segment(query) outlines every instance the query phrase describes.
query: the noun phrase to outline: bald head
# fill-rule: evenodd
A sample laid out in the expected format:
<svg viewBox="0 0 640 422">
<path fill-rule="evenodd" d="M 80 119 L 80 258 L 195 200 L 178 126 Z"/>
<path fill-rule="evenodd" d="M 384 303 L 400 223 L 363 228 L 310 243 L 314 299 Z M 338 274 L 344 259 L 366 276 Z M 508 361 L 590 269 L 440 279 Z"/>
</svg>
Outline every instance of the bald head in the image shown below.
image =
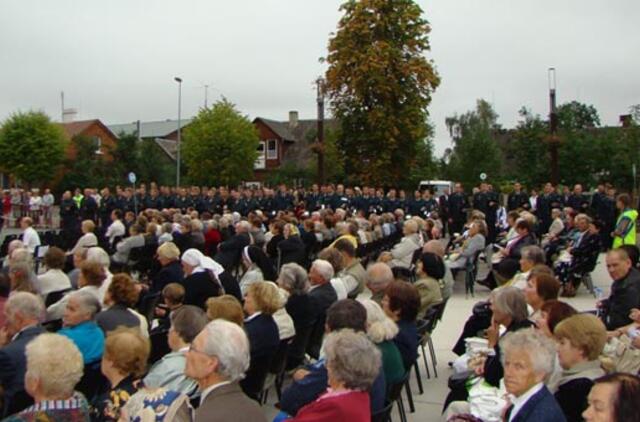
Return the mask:
<svg viewBox="0 0 640 422">
<path fill-rule="evenodd" d="M 391 268 L 385 263 L 375 263 L 368 268 L 367 273 L 367 286 L 373 293 L 378 292 L 384 290 L 392 281 L 393 283 L 394 277 Z"/>
</svg>

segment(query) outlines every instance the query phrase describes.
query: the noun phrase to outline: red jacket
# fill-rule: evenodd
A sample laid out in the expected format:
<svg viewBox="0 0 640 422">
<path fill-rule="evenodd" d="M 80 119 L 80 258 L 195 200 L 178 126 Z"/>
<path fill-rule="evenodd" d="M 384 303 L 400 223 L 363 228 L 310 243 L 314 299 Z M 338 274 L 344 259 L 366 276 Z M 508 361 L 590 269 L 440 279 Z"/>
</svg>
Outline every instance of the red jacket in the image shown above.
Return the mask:
<svg viewBox="0 0 640 422">
<path fill-rule="evenodd" d="M 303 407 L 291 421 L 318 422 L 334 421 L 365 422 L 370 422 L 371 418 L 370 407 L 370 401 L 368 392 L 354 391 L 332 392 L 328 390 L 327 392 L 314 401 Z"/>
</svg>

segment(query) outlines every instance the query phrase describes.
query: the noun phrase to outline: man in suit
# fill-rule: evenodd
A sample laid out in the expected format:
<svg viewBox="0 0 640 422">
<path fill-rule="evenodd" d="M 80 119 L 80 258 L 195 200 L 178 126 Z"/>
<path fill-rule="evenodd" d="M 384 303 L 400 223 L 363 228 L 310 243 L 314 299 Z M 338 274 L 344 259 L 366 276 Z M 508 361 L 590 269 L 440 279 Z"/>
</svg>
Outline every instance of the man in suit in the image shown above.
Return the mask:
<svg viewBox="0 0 640 422">
<path fill-rule="evenodd" d="M 553 371 L 556 358 L 556 350 L 554 342 L 535 329 L 531 328 L 517 331 L 508 335 L 500 342 L 504 357 L 504 377 L 505 387 L 509 395 L 509 403 L 504 412 L 504 420 L 511 422 L 535 422 L 539 421 L 552 422 L 565 422 L 566 418 L 557 402 L 543 382 Z"/>
<path fill-rule="evenodd" d="M 520 183 L 516 182 L 514 185 L 514 189 L 508 196 L 507 206 L 507 210 L 510 211 L 515 210 L 519 208 L 531 208 L 528 206 L 529 202 L 529 198 L 527 194 L 523 191 Z"/>
<path fill-rule="evenodd" d="M 6 325 L 0 331 L 0 380 L 0 384 L 4 390 L 4 404 L 2 416 L 6 416 L 21 411 L 34 402 L 26 392 L 24 382 L 26 367 L 25 349 L 28 343 L 45 330 L 39 325 L 41 317 L 44 313 L 44 305 L 41 299 L 34 294 L 23 292 L 16 292 L 5 302 Z"/>
<path fill-rule="evenodd" d="M 467 199 L 462 186 L 460 183 L 455 183 L 454 192 L 449 198 L 449 232 L 452 237 L 454 233 L 462 233 L 463 227 L 466 220 L 466 213 L 469 206 Z"/>
<path fill-rule="evenodd" d="M 319 355 L 325 328 L 326 313 L 330 306 L 338 300 L 337 293 L 331 282 L 334 275 L 334 270 L 330 263 L 324 260 L 318 259 L 312 263 L 309 273 L 310 290 L 309 295 L 312 300 L 314 308 L 316 321 L 307 347 L 307 352 L 311 356 L 317 359 Z M 343 283 L 338 277 L 337 283 Z"/>
<path fill-rule="evenodd" d="M 228 240 L 220 243 L 218 253 L 214 256 L 215 261 L 219 263 L 228 271 L 234 268 L 239 263 L 242 250 L 252 242 L 250 236 L 251 224 L 247 221 L 244 220 L 237 223 L 235 227 L 236 234 Z"/>
<path fill-rule="evenodd" d="M 195 412 L 195 422 L 213 421 L 258 422 L 267 420 L 258 403 L 246 396 L 242 391 L 238 383 L 249 367 L 250 359 L 248 338 L 242 328 L 235 324 L 224 320 L 217 319 L 209 323 L 193 341 L 186 355 L 185 375 L 197 381 L 201 395 L 200 405 Z"/>
</svg>

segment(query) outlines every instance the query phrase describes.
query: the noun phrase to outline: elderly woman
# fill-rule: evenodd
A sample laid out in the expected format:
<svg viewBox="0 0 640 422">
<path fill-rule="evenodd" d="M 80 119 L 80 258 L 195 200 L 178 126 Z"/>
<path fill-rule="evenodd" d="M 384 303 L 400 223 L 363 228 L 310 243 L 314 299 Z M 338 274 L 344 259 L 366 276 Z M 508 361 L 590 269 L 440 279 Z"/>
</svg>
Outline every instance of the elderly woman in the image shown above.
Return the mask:
<svg viewBox="0 0 640 422">
<path fill-rule="evenodd" d="M 154 293 L 161 292 L 168 283 L 181 283 L 184 277 L 180 259 L 180 251 L 176 245 L 170 241 L 168 241 L 161 244 L 157 250 L 157 259 L 161 266 L 160 270 L 152 277 L 151 283 L 150 292 Z"/>
<path fill-rule="evenodd" d="M 521 256 L 518 262 L 519 270 L 511 280 L 511 281 L 506 280 L 498 274 L 494 274 L 497 281 L 505 286 L 513 286 L 524 290 L 527 284 L 527 282 L 532 271 L 539 266 L 544 266 L 546 270 L 549 274 L 553 274 L 553 271 L 545 265 L 545 255 L 543 250 L 539 247 L 535 245 L 522 247 Z M 513 260 L 507 260 L 507 264 L 509 262 L 513 263 Z"/>
<path fill-rule="evenodd" d="M 394 321 L 388 317 L 377 303 L 369 299 L 360 300 L 367 312 L 367 335 L 371 341 L 375 344 L 381 353 L 382 361 L 382 367 L 385 377 L 385 381 L 387 385 L 392 385 L 401 381 L 406 373 L 400 352 L 393 341 L 398 332 L 398 328 Z"/>
<path fill-rule="evenodd" d="M 87 292 L 94 295 L 100 304 L 100 292 L 99 290 L 106 277 L 106 276 L 103 266 L 94 262 L 84 262 L 81 267 L 78 283 L 79 291 Z M 47 320 L 53 320 L 62 318 L 63 312 L 65 311 L 69 298 L 69 294 L 47 308 Z"/>
<path fill-rule="evenodd" d="M 102 374 L 106 377 L 109 382 L 110 387 L 108 391 L 100 395 L 93 401 L 91 411 L 91 420 L 100 422 L 111 421 L 118 421 L 120 417 L 120 410 L 126 403 L 131 395 L 138 391 L 142 386 L 140 378 L 146 371 L 146 365 L 150 351 L 149 341 L 140 334 L 138 330 L 120 328 L 109 333 L 106 339 L 104 352 L 101 367 Z"/>
<path fill-rule="evenodd" d="M 95 227 L 95 223 L 91 220 L 84 220 L 81 224 L 81 230 L 83 234 L 77 241 L 75 245 L 71 250 L 67 252 L 67 255 L 73 255 L 77 251 L 82 249 L 86 249 L 97 246 L 98 242 L 97 238 L 94 233 Z"/>
<path fill-rule="evenodd" d="M 464 269 L 469 261 L 470 260 L 474 259 L 475 255 L 485 248 L 486 225 L 483 221 L 475 220 L 471 222 L 468 231 L 467 238 L 463 243 L 461 248 L 457 254 L 453 254 L 447 262 L 448 267 L 453 270 L 459 270 Z"/>
<path fill-rule="evenodd" d="M 221 296 L 209 298 L 206 303 L 207 307 L 206 313 L 209 320 L 210 321 L 217 319 L 223 319 L 237 324 L 242 327 L 244 324 L 244 313 L 242 304 L 232 295 L 223 295 Z"/>
<path fill-rule="evenodd" d="M 533 328 L 510 333 L 501 340 L 500 345 L 503 352 L 502 358 L 504 369 L 504 382 L 507 392 L 512 396 L 511 405 L 505 411 L 505 419 L 510 421 L 531 422 L 545 421 L 552 422 L 563 422 L 565 418 L 560 407 L 545 385 L 544 382 L 553 370 L 556 350 L 554 342 Z"/>
<path fill-rule="evenodd" d="M 445 272 L 445 267 L 442 259 L 438 256 L 432 253 L 423 253 L 418 261 L 417 268 L 417 276 L 418 280 L 414 284 L 417 289 L 420 296 L 420 307 L 418 311 L 418 315 L 423 317 L 428 309 L 432 306 L 443 302 L 442 292 L 439 280 L 443 279 Z"/>
<path fill-rule="evenodd" d="M 244 295 L 251 284 L 261 281 L 275 281 L 277 277 L 275 270 L 271 262 L 264 252 L 257 246 L 250 245 L 245 247 L 242 251 L 242 264 L 245 270 L 245 271 L 240 280 L 240 288 L 243 294 Z"/>
<path fill-rule="evenodd" d="M 372 342 L 363 335 L 349 330 L 341 330 L 328 335 L 325 344 L 325 354 L 329 388 L 327 392 L 311 403 L 301 409 L 291 421 L 330 421 L 370 422 L 371 418 L 369 391 L 379 373 L 381 364 L 381 354 Z"/>
<path fill-rule="evenodd" d="M 197 306 L 204 310 L 207 298 L 218 296 L 224 293 L 224 290 L 218 276 L 224 272 L 224 268 L 212 259 L 203 255 L 198 249 L 188 249 L 182 256 L 182 266 L 185 276 L 182 283 L 185 288 L 185 296 L 184 303 Z"/>
<path fill-rule="evenodd" d="M 86 262 L 91 262 L 96 263 L 102 266 L 105 274 L 105 279 L 99 289 L 100 299 L 101 302 L 104 306 L 104 301 L 105 297 L 113 276 L 109 269 L 110 265 L 110 259 L 108 254 L 103 248 L 99 247 L 92 247 L 87 250 L 86 258 Z"/>
<path fill-rule="evenodd" d="M 637 407 L 640 394 L 640 377 L 628 374 L 620 373 L 613 373 L 597 379 L 589 394 L 588 399 L 589 407 L 581 414 L 586 422 L 639 422 L 640 418 Z"/>
<path fill-rule="evenodd" d="M 139 291 L 134 282 L 128 274 L 124 273 L 120 273 L 114 275 L 104 300 L 105 305 L 109 308 L 99 313 L 96 317 L 96 321 L 105 333 L 112 331 L 121 326 L 140 329 L 143 335 L 148 335 L 148 325 L 146 319 L 134 310 L 133 306 L 137 303 L 139 295 Z"/>
<path fill-rule="evenodd" d="M 400 242 L 395 245 L 390 252 L 383 252 L 379 259 L 382 262 L 386 262 L 392 267 L 399 267 L 409 269 L 411 265 L 414 252 L 422 247 L 422 242 L 418 234 L 419 225 L 415 220 L 407 220 L 403 226 L 403 236 Z"/>
<path fill-rule="evenodd" d="M 206 315 L 199 307 L 187 305 L 176 310 L 170 314 L 171 325 L 168 334 L 168 342 L 171 352 L 154 364 L 144 379 L 144 386 L 154 388 L 162 387 L 169 390 L 176 391 L 192 396 L 197 391 L 197 382 L 185 376 L 184 372 L 186 361 L 186 354 L 192 341 L 208 323 Z"/>
<path fill-rule="evenodd" d="M 535 320 L 536 327 L 545 335 L 548 337 L 553 338 L 553 333 L 556 326 L 565 319 L 577 314 L 577 310 L 568 304 L 557 300 L 548 300 L 541 307 L 538 316 Z"/>
<path fill-rule="evenodd" d="M 558 359 L 562 369 L 562 373 L 555 373 L 547 384 L 548 388 L 554 395 L 569 422 L 582 421 L 581 413 L 588 407 L 587 397 L 594 380 L 605 374 L 598 358 L 602 352 L 607 339 L 606 328 L 600 319 L 594 315 L 588 314 L 577 314 L 561 322 L 555 327 L 554 335 L 558 345 Z"/>
<path fill-rule="evenodd" d="M 531 308 L 530 320 L 535 321 L 538 317 L 542 306 L 546 301 L 553 300 L 557 300 L 560 289 L 560 283 L 554 276 L 547 274 L 532 274 L 527 281 L 527 286 L 524 291 L 526 302 Z"/>
<path fill-rule="evenodd" d="M 291 263 L 286 264 L 282 267 L 277 281 L 278 285 L 288 293 L 289 297 L 285 306 L 287 312 L 293 320 L 296 336 L 290 348 L 287 367 L 291 368 L 296 367 L 302 362 L 312 328 L 315 322 L 315 312 L 312 300 L 308 294 L 309 284 L 307 272 L 297 264 Z"/>
<path fill-rule="evenodd" d="M 71 289 L 71 283 L 68 276 L 63 271 L 66 258 L 64 251 L 56 247 L 50 247 L 45 254 L 44 259 L 44 263 L 47 271 L 37 277 L 38 282 L 36 286 L 39 294 L 45 301 L 48 294 L 52 292 L 57 292 Z"/>
<path fill-rule="evenodd" d="M 399 329 L 398 333 L 393 340 L 401 354 L 405 370 L 409 370 L 414 363 L 417 357 L 418 337 L 416 322 L 417 313 L 420 305 L 420 299 L 419 294 L 415 286 L 403 281 L 396 281 L 389 284 L 385 290 L 385 294 L 382 301 L 382 307 L 386 315 L 396 323 Z"/>
<path fill-rule="evenodd" d="M 20 262 L 22 263 L 16 263 L 11 265 L 9 269 L 9 276 L 11 292 L 23 292 L 36 293 L 36 288 L 31 279 L 32 270 L 30 265 Z"/>
<path fill-rule="evenodd" d="M 244 309 L 248 316 L 245 320 L 244 327 L 250 343 L 251 363 L 245 378 L 240 383 L 245 393 L 254 399 L 258 400 L 263 388 L 264 378 L 263 379 L 265 365 L 268 366 L 279 345 L 279 333 L 277 325 L 272 316 L 281 305 L 279 292 L 275 285 L 265 282 L 258 282 L 250 285 L 245 296 Z"/>
<path fill-rule="evenodd" d="M 34 405 L 4 420 L 12 422 L 29 421 L 89 421 L 89 406 L 83 395 L 73 391 L 83 374 L 83 358 L 76 345 L 66 337 L 56 334 L 46 333 L 40 335 L 28 343 L 25 350 L 26 360 L 25 389 L 34 400 Z"/>
<path fill-rule="evenodd" d="M 307 262 L 306 249 L 301 237 L 298 229 L 294 224 L 286 223 L 283 229 L 284 240 L 278 243 L 277 249 L 278 249 L 280 255 L 279 265 L 290 263 L 296 263 L 300 265 L 305 265 Z"/>
<path fill-rule="evenodd" d="M 86 291 L 77 291 L 70 294 L 66 306 L 63 317 L 63 327 L 58 333 L 68 338 L 74 342 L 82 354 L 85 365 L 91 364 L 100 360 L 103 354 L 104 346 L 104 334 L 94 320 L 95 316 L 100 310 L 100 304 L 95 295 Z"/>
</svg>

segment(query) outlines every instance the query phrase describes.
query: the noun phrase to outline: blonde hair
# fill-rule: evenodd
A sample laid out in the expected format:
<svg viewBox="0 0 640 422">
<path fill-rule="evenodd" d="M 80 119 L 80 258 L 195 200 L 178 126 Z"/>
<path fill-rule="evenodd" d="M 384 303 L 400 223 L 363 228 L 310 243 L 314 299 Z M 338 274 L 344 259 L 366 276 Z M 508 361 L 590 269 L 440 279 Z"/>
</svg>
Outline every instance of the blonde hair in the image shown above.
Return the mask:
<svg viewBox="0 0 640 422">
<path fill-rule="evenodd" d="M 234 296 L 226 294 L 221 296 L 209 298 L 206 302 L 207 309 L 206 313 L 209 320 L 222 319 L 235 323 L 242 327 L 244 322 L 244 315 L 242 306 L 238 300 Z"/>
<path fill-rule="evenodd" d="M 94 232 L 95 228 L 95 223 L 91 220 L 87 219 L 87 220 L 82 221 L 81 226 L 83 228 L 88 232 Z"/>
<path fill-rule="evenodd" d="M 596 360 L 602 352 L 607 339 L 607 332 L 606 328 L 600 319 L 594 315 L 590 314 L 576 314 L 560 322 L 554 329 L 554 336 L 559 340 L 564 338 L 568 340 L 573 347 L 580 349 L 588 360 Z"/>
<path fill-rule="evenodd" d="M 132 375 L 137 378 L 142 376 L 146 371 L 146 366 L 150 351 L 150 344 L 148 339 L 142 336 L 139 329 L 132 329 L 121 327 L 108 333 L 105 341 L 104 358 L 108 359 L 119 372 L 124 375 Z"/>
<path fill-rule="evenodd" d="M 83 358 L 77 346 L 68 338 L 59 334 L 43 333 L 27 344 L 25 351 L 27 364 L 26 377 L 38 379 L 42 392 L 45 396 L 69 398 L 74 392 L 75 387 L 82 377 L 84 369 Z"/>
<path fill-rule="evenodd" d="M 251 295 L 258 311 L 268 315 L 271 315 L 278 311 L 282 306 L 282 302 L 280 294 L 277 287 L 271 283 L 262 281 L 251 284 L 248 289 L 246 294 Z"/>
<path fill-rule="evenodd" d="M 157 254 L 161 257 L 170 260 L 175 260 L 179 259 L 180 255 L 180 251 L 176 245 L 172 242 L 165 242 L 157 248 Z"/>
</svg>

